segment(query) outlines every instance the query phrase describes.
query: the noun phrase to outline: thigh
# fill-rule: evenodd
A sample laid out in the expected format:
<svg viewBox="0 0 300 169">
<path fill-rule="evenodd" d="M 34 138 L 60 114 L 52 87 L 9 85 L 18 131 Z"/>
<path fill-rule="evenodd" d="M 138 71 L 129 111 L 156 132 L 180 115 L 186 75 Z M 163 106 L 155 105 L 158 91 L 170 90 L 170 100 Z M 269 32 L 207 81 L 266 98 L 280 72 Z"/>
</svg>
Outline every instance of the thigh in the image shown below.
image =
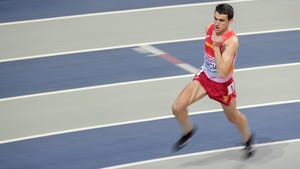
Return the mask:
<svg viewBox="0 0 300 169">
<path fill-rule="evenodd" d="M 184 107 L 186 107 L 198 100 L 206 96 L 206 92 L 205 90 L 199 82 L 195 80 L 193 80 L 185 87 L 177 97 L 175 101 L 176 104 L 179 104 L 183 106 Z"/>
</svg>

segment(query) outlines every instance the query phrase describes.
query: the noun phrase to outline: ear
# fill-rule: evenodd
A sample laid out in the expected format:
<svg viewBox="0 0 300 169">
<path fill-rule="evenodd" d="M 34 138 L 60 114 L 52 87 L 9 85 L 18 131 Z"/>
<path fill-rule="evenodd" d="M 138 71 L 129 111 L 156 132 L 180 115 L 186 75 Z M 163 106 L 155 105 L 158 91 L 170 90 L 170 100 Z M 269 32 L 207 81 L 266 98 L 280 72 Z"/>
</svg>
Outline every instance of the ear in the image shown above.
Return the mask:
<svg viewBox="0 0 300 169">
<path fill-rule="evenodd" d="M 229 24 L 231 24 L 233 22 L 233 18 L 229 20 Z"/>
</svg>

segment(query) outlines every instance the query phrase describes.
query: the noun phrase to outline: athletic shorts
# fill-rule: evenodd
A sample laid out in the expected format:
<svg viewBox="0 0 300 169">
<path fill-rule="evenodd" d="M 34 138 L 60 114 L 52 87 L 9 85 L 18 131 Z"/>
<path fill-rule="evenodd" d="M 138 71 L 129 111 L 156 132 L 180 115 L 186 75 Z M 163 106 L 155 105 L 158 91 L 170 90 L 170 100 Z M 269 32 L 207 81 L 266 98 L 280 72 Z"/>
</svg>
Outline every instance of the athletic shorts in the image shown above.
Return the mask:
<svg viewBox="0 0 300 169">
<path fill-rule="evenodd" d="M 196 74 L 193 79 L 194 80 L 198 81 L 203 86 L 207 93 L 207 94 L 210 98 L 215 100 L 225 105 L 225 106 L 229 106 L 230 103 L 233 98 L 236 98 L 236 92 L 233 78 L 230 78 L 227 82 L 223 83 L 220 83 L 213 81 L 207 77 L 205 73 L 203 72 L 199 73 L 201 74 Z"/>
</svg>

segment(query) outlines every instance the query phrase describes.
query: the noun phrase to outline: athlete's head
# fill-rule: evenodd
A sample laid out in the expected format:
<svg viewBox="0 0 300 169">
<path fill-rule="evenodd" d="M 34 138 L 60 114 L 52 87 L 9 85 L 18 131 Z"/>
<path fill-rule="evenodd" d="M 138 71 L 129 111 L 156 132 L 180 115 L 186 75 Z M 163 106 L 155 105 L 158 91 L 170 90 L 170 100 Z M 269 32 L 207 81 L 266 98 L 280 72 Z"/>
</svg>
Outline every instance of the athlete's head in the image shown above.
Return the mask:
<svg viewBox="0 0 300 169">
<path fill-rule="evenodd" d="M 234 11 L 232 6 L 228 4 L 224 3 L 222 4 L 217 5 L 214 14 L 214 18 L 215 30 L 217 34 L 225 32 L 228 28 L 230 23 L 233 21 Z"/>
<path fill-rule="evenodd" d="M 223 14 L 227 15 L 228 20 L 231 20 L 233 18 L 234 14 L 234 10 L 232 6 L 228 4 L 224 3 L 222 4 L 220 4 L 216 6 L 215 12 L 218 12 L 219 14 Z"/>
</svg>

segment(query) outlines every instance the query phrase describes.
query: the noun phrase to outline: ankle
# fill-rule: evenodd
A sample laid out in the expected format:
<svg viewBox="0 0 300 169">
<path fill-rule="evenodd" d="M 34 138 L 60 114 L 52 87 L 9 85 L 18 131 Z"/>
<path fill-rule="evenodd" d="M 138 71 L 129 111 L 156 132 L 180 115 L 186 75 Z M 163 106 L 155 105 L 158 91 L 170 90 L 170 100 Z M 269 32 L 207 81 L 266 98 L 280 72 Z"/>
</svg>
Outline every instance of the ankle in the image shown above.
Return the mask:
<svg viewBox="0 0 300 169">
<path fill-rule="evenodd" d="M 184 127 L 183 128 L 183 133 L 184 135 L 192 131 L 194 128 L 192 124 L 188 124 Z"/>
<path fill-rule="evenodd" d="M 253 136 L 254 138 L 253 134 L 250 134 L 247 140 L 245 142 L 244 140 L 244 145 L 247 147 L 252 145 L 254 140 L 252 139 L 254 139 Z"/>
</svg>

